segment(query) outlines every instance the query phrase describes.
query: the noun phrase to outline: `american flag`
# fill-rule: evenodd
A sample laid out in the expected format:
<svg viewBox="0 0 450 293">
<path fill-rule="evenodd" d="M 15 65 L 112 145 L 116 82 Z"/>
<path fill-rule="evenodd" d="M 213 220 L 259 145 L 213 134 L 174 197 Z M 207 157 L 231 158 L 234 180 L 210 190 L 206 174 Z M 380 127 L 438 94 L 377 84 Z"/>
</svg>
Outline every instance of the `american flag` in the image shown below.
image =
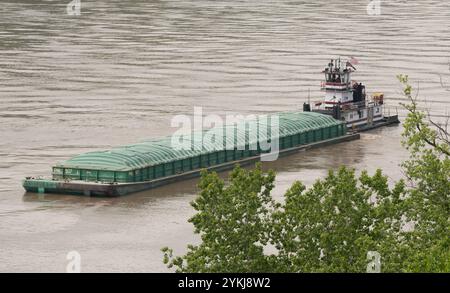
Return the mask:
<svg viewBox="0 0 450 293">
<path fill-rule="evenodd" d="M 359 64 L 359 62 L 356 58 L 352 56 L 351 58 L 350 56 L 349 62 L 350 64 L 355 65 Z"/>
</svg>

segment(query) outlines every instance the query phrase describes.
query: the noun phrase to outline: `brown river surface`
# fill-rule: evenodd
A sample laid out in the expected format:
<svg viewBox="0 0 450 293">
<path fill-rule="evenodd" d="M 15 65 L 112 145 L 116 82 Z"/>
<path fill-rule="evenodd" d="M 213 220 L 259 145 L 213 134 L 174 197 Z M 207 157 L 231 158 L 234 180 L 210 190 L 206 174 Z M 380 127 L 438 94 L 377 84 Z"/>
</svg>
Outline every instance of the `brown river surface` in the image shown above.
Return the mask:
<svg viewBox="0 0 450 293">
<path fill-rule="evenodd" d="M 367 1 L 328 0 L 304 1 L 229 0 L 155 1 L 81 1 L 81 16 L 70 16 L 65 12 L 68 1 L 2 1 L 0 7 L 0 272 L 64 272 L 67 264 L 66 254 L 73 250 L 80 252 L 82 272 L 168 272 L 162 262 L 161 246 L 171 246 L 177 254 L 184 253 L 186 243 L 195 243 L 198 239 L 187 220 L 194 212 L 189 204 L 197 194 L 196 179 L 114 199 L 70 196 L 25 194 L 20 181 L 27 175 L 50 175 L 52 165 L 79 153 L 103 149 L 173 133 L 170 122 L 173 116 L 180 114 L 192 115 L 194 106 L 203 106 L 203 113 L 223 115 L 227 113 L 258 114 L 300 109 L 310 90 L 312 99 L 320 98 L 321 71 L 332 56 L 355 56 L 360 62 L 354 78 L 365 83 L 369 92 L 381 91 L 385 93 L 391 114 L 397 110 L 402 120 L 406 113 L 400 108 L 401 88 L 395 77 L 399 73 L 409 74 L 415 86 L 420 85 L 420 96 L 435 117 L 448 116 L 450 89 L 450 3 L 446 1 L 382 1 L 380 16 L 367 16 L 366 9 Z M 332 168 L 345 164 L 358 170 L 382 168 L 392 181 L 403 177 L 398 164 L 408 156 L 401 146 L 401 126 L 395 126 L 364 133 L 360 140 L 300 153 L 263 165 L 278 171 L 274 196 L 279 199 L 296 178 L 309 184 Z"/>
</svg>

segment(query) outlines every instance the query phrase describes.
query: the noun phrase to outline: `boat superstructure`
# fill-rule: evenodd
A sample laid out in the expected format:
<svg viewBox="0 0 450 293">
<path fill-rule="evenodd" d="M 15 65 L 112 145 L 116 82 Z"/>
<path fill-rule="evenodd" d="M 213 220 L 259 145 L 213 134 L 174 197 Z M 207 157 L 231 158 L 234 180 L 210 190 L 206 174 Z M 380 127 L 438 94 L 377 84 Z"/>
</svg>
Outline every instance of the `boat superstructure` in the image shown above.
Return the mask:
<svg viewBox="0 0 450 293">
<path fill-rule="evenodd" d="M 309 103 L 304 103 L 303 110 L 317 112 L 324 114 L 330 115 L 339 120 L 345 121 L 348 128 L 360 131 L 370 129 L 376 127 L 399 122 L 397 115 L 384 115 L 385 109 L 384 93 L 374 93 L 368 98 L 365 85 L 352 79 L 352 73 L 357 70 L 353 64 L 358 62 L 353 58 L 345 63 L 339 59 L 331 59 L 327 66 L 322 72 L 324 75 L 324 80 L 321 84 L 321 90 L 324 91 L 324 97 L 322 101 L 315 102 L 313 106 Z"/>
</svg>

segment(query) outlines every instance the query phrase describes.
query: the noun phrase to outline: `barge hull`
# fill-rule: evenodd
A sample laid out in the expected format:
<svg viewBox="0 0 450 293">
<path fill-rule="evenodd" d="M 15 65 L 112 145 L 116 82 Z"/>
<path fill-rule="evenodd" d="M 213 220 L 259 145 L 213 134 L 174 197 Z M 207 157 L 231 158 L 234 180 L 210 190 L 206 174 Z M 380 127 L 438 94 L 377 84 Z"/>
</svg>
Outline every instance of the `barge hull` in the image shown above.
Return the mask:
<svg viewBox="0 0 450 293">
<path fill-rule="evenodd" d="M 359 126 L 354 127 L 348 127 L 349 130 L 353 130 L 358 132 L 362 132 L 374 129 L 381 127 L 397 124 L 401 123 L 400 122 L 398 118 L 398 115 L 393 115 L 391 116 L 385 116 L 382 120 L 376 121 L 372 124 L 371 125 L 367 124 Z"/>
<path fill-rule="evenodd" d="M 242 166 L 257 162 L 261 160 L 261 156 L 259 155 L 240 160 L 228 162 L 206 168 L 191 171 L 149 181 L 128 183 L 99 183 L 80 181 L 75 181 L 32 179 L 28 179 L 24 180 L 23 185 L 27 192 L 46 193 L 69 194 L 91 196 L 115 197 L 146 190 L 192 178 L 199 177 L 203 169 L 220 172 L 231 169 L 237 164 Z M 279 151 L 279 156 L 283 156 L 309 149 L 359 139 L 361 134 L 355 133 L 321 141 L 309 144 L 301 145 Z"/>
</svg>

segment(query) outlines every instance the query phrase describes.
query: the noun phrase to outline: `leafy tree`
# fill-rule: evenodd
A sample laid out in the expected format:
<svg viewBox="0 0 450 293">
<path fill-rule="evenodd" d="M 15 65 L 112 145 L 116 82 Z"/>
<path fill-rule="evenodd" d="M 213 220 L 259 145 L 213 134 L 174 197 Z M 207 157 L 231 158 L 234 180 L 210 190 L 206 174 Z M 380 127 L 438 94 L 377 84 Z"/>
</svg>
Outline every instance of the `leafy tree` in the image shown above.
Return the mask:
<svg viewBox="0 0 450 293">
<path fill-rule="evenodd" d="M 449 219 L 450 211 L 450 145 L 448 129 L 448 120 L 444 123 L 439 123 L 432 120 L 430 115 L 418 109 L 417 97 L 412 97 L 412 88 L 408 80 L 408 76 L 401 75 L 397 77 L 404 86 L 404 93 L 410 102 L 404 105 L 408 112 L 408 116 L 404 123 L 403 144 L 410 152 L 410 159 L 402 164 L 410 187 L 406 213 L 407 218 L 414 223 L 414 230 L 406 235 L 409 239 L 409 249 L 407 263 L 407 270 L 419 272 L 428 271 L 443 271 L 450 272 L 450 256 L 449 241 L 450 223 Z"/>
<path fill-rule="evenodd" d="M 393 255 L 393 245 L 402 233 L 402 224 L 398 216 L 401 212 L 401 198 L 405 192 L 405 186 L 402 180 L 391 190 L 388 185 L 387 179 L 379 170 L 371 177 L 364 171 L 358 179 L 354 171 L 343 167 L 336 172 L 330 171 L 325 179 L 317 181 L 309 190 L 300 182 L 295 182 L 285 195 L 285 204 L 275 203 L 269 194 L 274 186 L 275 174 L 271 171 L 264 173 L 261 169 L 261 164 L 257 164 L 254 170 L 246 170 L 237 166 L 230 175 L 230 182 L 227 187 L 215 172 L 208 173 L 204 172 L 200 183 L 201 195 L 191 204 L 197 212 L 189 221 L 194 224 L 195 232 L 200 234 L 202 242 L 199 246 L 189 245 L 187 253 L 183 256 L 174 257 L 171 248 L 163 248 L 165 262 L 170 268 L 174 267 L 179 272 L 365 272 L 367 265 L 367 251 L 377 251 L 387 260 L 386 271 L 399 269 L 394 265 L 404 256 L 399 252 Z"/>
<path fill-rule="evenodd" d="M 363 171 L 360 177 L 356 178 L 353 170 L 342 167 L 336 172 L 330 171 L 325 179 L 319 180 L 308 190 L 298 181 L 286 192 L 286 202 L 273 216 L 274 220 L 272 238 L 279 252 L 278 258 L 283 264 L 280 271 L 291 272 L 362 272 L 367 270 L 367 251 L 376 251 L 393 263 L 391 258 L 399 259 L 391 253 L 392 245 L 401 234 L 401 223 L 398 219 L 400 200 L 406 189 L 402 180 L 390 191 L 386 178 L 379 169 L 372 177 Z M 392 269 L 391 265 L 386 269 Z"/>
<path fill-rule="evenodd" d="M 231 173 L 229 186 L 225 187 L 223 182 L 215 172 L 209 173 L 203 172 L 199 186 L 201 190 L 199 197 L 191 204 L 198 213 L 189 220 L 195 227 L 195 232 L 200 234 L 202 242 L 199 246 L 189 245 L 187 254 L 181 257 L 172 258 L 172 250 L 168 248 L 162 248 L 165 255 L 164 262 L 169 264 L 169 268 L 175 266 L 178 272 L 264 272 L 271 271 L 270 266 L 264 252 L 264 247 L 267 245 L 271 211 L 275 205 L 270 193 L 274 186 L 275 172 L 263 173 L 260 166 L 254 170 L 248 171 L 237 166 Z"/>
<path fill-rule="evenodd" d="M 171 249 L 163 247 L 164 261 L 170 268 L 175 267 L 178 272 L 365 272 L 368 263 L 367 256 L 368 251 L 377 251 L 381 256 L 382 272 L 450 272 L 449 207 L 450 177 L 449 144 L 447 126 L 434 122 L 423 111 L 419 111 L 406 75 L 399 78 L 404 87 L 404 94 L 411 102 L 404 105 L 409 114 L 404 123 L 403 144 L 410 152 L 410 159 L 403 163 L 406 178 L 397 182 L 390 187 L 386 176 L 378 169 L 372 177 L 364 170 L 358 178 L 353 170 L 343 167 L 336 171 L 330 171 L 324 179 L 319 179 L 308 190 L 299 180 L 286 192 L 284 203 L 275 203 L 270 194 L 274 186 L 275 175 L 273 171 L 263 172 L 259 163 L 254 170 L 243 169 L 238 166 L 232 171 L 227 185 L 214 173 L 203 172 L 199 186 L 201 190 L 200 196 L 191 203 L 197 213 L 189 220 L 201 237 L 200 245 L 189 245 L 186 255 L 174 257 Z"/>
</svg>

